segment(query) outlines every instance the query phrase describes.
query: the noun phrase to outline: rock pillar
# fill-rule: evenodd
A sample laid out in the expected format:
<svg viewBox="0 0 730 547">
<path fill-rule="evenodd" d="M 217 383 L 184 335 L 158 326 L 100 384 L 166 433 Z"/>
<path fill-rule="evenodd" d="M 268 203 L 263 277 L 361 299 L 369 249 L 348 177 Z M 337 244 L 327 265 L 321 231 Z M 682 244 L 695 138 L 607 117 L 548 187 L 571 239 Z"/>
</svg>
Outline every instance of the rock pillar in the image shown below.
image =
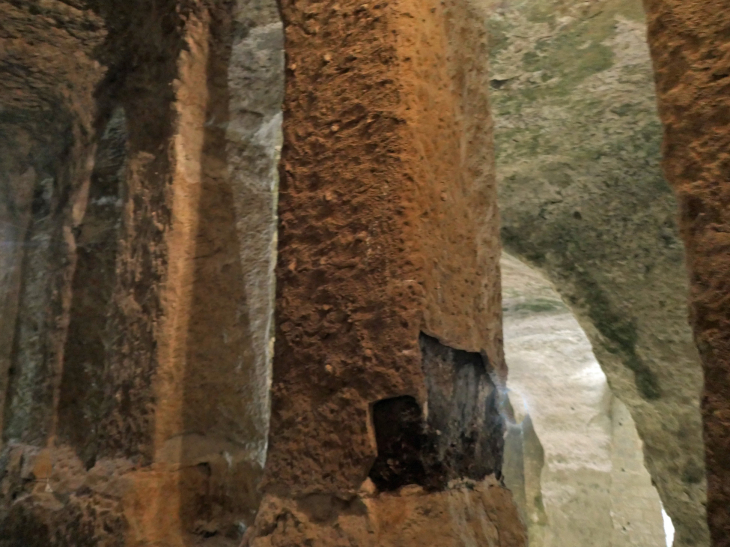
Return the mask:
<svg viewBox="0 0 730 547">
<path fill-rule="evenodd" d="M 467 1 L 336 2 L 328 3 L 281 1 L 285 29 L 286 81 L 279 206 L 279 251 L 277 267 L 276 326 L 270 442 L 263 486 L 265 496 L 256 521 L 246 540 L 251 545 L 305 544 L 330 545 L 524 545 L 525 538 L 509 493 L 500 485 L 503 427 L 499 407 L 505 374 L 501 342 L 498 224 L 485 60 L 487 56 L 483 14 Z"/>
<path fill-rule="evenodd" d="M 730 395 L 730 256 L 727 251 L 730 246 L 730 118 L 730 3 L 726 0 L 645 0 L 649 24 L 649 41 L 655 68 L 660 115 L 664 126 L 663 164 L 666 176 L 676 191 L 680 208 L 680 226 L 686 249 L 686 262 L 690 280 L 690 319 L 704 368 L 704 387 L 702 405 L 707 472 L 708 518 L 713 546 L 730 546 Z"/>
<path fill-rule="evenodd" d="M 0 11 L 8 16 L 0 34 L 0 181 L 1 265 L 0 286 L 0 544 L 25 545 L 171 546 L 198 545 L 211 537 L 216 545 L 237 545 L 256 512 L 268 430 L 271 328 L 273 301 L 274 211 L 283 66 L 282 30 L 274 0 L 241 0 L 237 2 L 69 2 L 55 1 L 19 3 L 0 1 Z"/>
</svg>

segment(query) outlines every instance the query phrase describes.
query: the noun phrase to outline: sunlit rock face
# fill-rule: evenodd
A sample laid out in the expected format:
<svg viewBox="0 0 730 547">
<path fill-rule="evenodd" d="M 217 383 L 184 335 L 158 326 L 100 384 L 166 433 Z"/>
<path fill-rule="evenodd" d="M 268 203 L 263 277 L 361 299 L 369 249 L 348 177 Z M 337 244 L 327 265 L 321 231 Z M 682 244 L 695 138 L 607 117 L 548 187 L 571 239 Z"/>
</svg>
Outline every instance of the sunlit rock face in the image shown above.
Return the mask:
<svg viewBox="0 0 730 547">
<path fill-rule="evenodd" d="M 646 25 L 640 0 L 600 0 L 589 2 L 547 0 L 518 0 L 496 3 L 490 16 L 492 89 L 503 242 L 509 251 L 538 267 L 554 284 L 586 332 L 612 390 L 627 404 L 644 444 L 646 465 L 677 528 L 677 545 L 707 545 L 704 458 L 699 399 L 703 376 L 687 319 L 687 282 L 683 249 L 676 227 L 677 203 L 660 170 L 662 131 L 657 111 L 653 72 L 646 40 Z"/>
<path fill-rule="evenodd" d="M 538 273 L 509 255 L 502 258 L 505 352 L 510 371 L 508 389 L 514 420 L 508 430 L 505 458 L 505 481 L 514 491 L 527 525 L 532 547 L 576 547 L 588 545 L 599 547 L 664 547 L 666 543 L 661 502 L 643 462 L 643 450 L 634 423 L 624 404 L 611 393 L 604 374 L 595 358 L 585 333 L 547 280 Z"/>
</svg>

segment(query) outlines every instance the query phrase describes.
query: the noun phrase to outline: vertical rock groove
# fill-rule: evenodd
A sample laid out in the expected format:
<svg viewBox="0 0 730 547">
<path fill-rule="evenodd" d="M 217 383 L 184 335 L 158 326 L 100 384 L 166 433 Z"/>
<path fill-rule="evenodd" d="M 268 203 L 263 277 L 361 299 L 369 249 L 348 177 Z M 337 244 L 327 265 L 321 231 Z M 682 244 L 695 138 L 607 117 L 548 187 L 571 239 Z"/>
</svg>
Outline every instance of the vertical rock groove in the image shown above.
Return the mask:
<svg viewBox="0 0 730 547">
<path fill-rule="evenodd" d="M 2 299 L 0 303 L 0 403 L 4 410 L 0 459 L 0 541 L 57 545 L 183 545 L 213 537 L 229 545 L 237 544 L 246 525 L 252 522 L 259 499 L 256 488 L 262 472 L 268 426 L 275 221 L 274 212 L 283 70 L 282 30 L 274 0 L 133 2 L 122 4 L 98 0 L 2 1 L 4 24 L 0 32 L 0 101 L 1 222 L 13 252 L 0 251 Z M 62 501 L 51 510 L 44 503 L 51 492 Z"/>
<path fill-rule="evenodd" d="M 72 287 L 72 300 L 58 406 L 59 437 L 73 446 L 88 467 L 92 467 L 96 456 L 99 423 L 104 417 L 106 368 L 108 367 L 110 334 L 108 321 L 116 278 L 117 247 L 121 225 L 121 208 L 125 198 L 124 178 L 126 174 L 127 136 L 126 120 L 123 109 L 118 108 L 113 111 L 102 133 L 97 146 L 84 219 L 77 230 L 76 241 L 77 260 Z"/>
</svg>

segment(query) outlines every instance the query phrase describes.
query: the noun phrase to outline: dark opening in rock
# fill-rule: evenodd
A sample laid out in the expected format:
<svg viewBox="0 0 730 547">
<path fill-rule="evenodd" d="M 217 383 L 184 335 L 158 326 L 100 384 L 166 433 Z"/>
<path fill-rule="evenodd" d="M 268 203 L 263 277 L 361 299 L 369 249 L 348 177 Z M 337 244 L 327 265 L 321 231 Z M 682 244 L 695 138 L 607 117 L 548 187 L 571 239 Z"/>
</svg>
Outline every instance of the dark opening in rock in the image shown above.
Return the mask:
<svg viewBox="0 0 730 547">
<path fill-rule="evenodd" d="M 499 393 L 492 380 L 484 357 L 480 354 L 451 348 L 442 344 L 434 338 L 421 333 L 420 342 L 428 395 L 428 419 L 424 420 L 420 406 L 414 397 L 404 396 L 379 401 L 373 405 L 372 415 L 377 444 L 378 456 L 368 476 L 381 491 L 394 490 L 408 484 L 417 484 L 431 490 L 444 489 L 449 480 L 461 478 L 480 480 L 491 473 L 500 478 L 504 443 L 504 424 L 499 409 Z"/>
<path fill-rule="evenodd" d="M 479 480 L 493 473 L 500 478 L 504 444 L 504 423 L 499 408 L 499 393 L 491 377 L 487 359 L 479 353 L 463 351 L 443 345 L 439 340 L 421 333 L 420 344 L 428 392 L 428 425 L 436 452 L 435 457 L 439 465 L 444 466 L 447 479 L 464 478 Z"/>
<path fill-rule="evenodd" d="M 403 396 L 379 401 L 373 405 L 372 413 L 378 451 L 378 456 L 370 472 L 370 478 L 381 491 L 394 490 L 408 484 L 425 485 L 427 477 L 422 454 L 426 440 L 422 411 L 415 398 L 410 396 Z"/>
</svg>

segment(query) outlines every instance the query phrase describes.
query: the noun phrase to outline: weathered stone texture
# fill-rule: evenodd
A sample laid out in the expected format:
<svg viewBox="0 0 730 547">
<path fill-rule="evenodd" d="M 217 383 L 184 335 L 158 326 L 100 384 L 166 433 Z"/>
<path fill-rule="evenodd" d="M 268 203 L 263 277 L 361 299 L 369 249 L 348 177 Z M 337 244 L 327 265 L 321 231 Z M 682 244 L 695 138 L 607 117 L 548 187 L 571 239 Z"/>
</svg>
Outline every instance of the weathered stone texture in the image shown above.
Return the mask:
<svg viewBox="0 0 730 547">
<path fill-rule="evenodd" d="M 3 444 L 0 458 L 0 543 L 11 545 L 235 545 L 256 511 L 267 433 L 273 279 L 274 211 L 283 61 L 282 30 L 273 1 L 189 3 L 170 0 L 161 2 L 3 2 L 0 95 L 2 206 L 0 373 Z"/>
<path fill-rule="evenodd" d="M 468 10 L 454 2 L 447 17 L 443 7 L 417 4 L 388 5 L 347 2 L 335 5 L 283 3 L 287 50 L 287 91 L 284 114 L 278 271 L 276 355 L 274 369 L 272 431 L 266 479 L 269 488 L 282 484 L 292 491 L 357 491 L 374 457 L 374 446 L 367 430 L 369 405 L 388 396 L 412 395 L 425 404 L 425 388 L 418 345 L 420 330 L 437 337 L 442 343 L 470 351 L 484 352 L 490 368 L 504 374 L 499 338 L 498 253 L 493 171 L 483 156 L 489 153 L 489 121 L 481 60 L 486 53 L 484 35 L 476 22 L 470 27 Z"/>
<path fill-rule="evenodd" d="M 54 418 L 51 410 L 62 357 L 69 292 L 66 287 L 74 268 L 76 250 L 71 230 L 78 225 L 86 197 L 96 109 L 93 93 L 105 74 L 94 58 L 94 51 L 105 39 L 103 20 L 91 11 L 57 2 L 45 3 L 31 16 L 32 5 L 19 2 L 2 2 L 3 26 L 0 32 L 0 58 L 2 110 L 0 114 L 3 200 L 2 222 L 12 239 L 5 240 L 0 251 L 11 291 L 2 293 L 3 306 L 2 343 L 0 370 L 0 421 L 5 425 L 3 435 L 35 442 L 41 441 L 54 432 Z"/>
<path fill-rule="evenodd" d="M 481 482 L 456 485 L 446 491 L 428 493 L 416 486 L 406 487 L 399 492 L 376 495 L 364 493 L 350 500 L 343 500 L 329 495 L 313 494 L 298 500 L 268 496 L 264 498 L 257 521 L 262 533 L 250 542 L 251 547 L 277 547 L 306 545 L 376 547 L 436 546 L 449 545 L 467 546 L 520 547 L 526 545 L 520 521 L 509 491 L 492 479 Z"/>
<path fill-rule="evenodd" d="M 647 466 L 677 530 L 676 545 L 706 545 L 710 542 L 706 526 L 704 464 L 699 403 L 703 375 L 686 317 L 687 280 L 676 220 L 676 200 L 660 171 L 661 132 L 643 12 L 640 0 L 599 0 L 591 2 L 529 1 L 495 3 L 490 17 L 492 85 L 503 241 L 507 249 L 545 272 L 576 315 L 588 335 L 614 394 L 628 405 L 643 441 Z"/>
<path fill-rule="evenodd" d="M 426 491 L 414 497 L 372 490 L 374 481 L 384 488 L 401 483 L 384 472 L 367 479 L 377 454 L 379 420 L 373 420 L 373 406 L 398 398 L 391 407 L 402 418 L 401 435 L 392 434 L 414 457 L 389 464 L 393 474 L 421 464 L 419 429 L 430 432 L 424 418 L 436 412 L 419 342 L 426 335 L 438 345 L 471 353 L 500 388 L 506 376 L 501 347 L 498 230 L 485 71 L 486 43 L 482 13 L 466 1 L 369 3 L 354 1 L 301 3 L 287 0 L 282 2 L 287 52 L 284 136 L 281 165 L 279 253 L 277 265 L 276 328 L 270 443 L 266 467 L 262 509 L 245 542 L 249 545 L 402 545 L 421 544 L 458 545 L 485 542 L 496 525 L 503 545 L 522 545 L 525 539 L 506 490 L 493 483 L 484 499 L 478 484 L 425 484 Z M 459 385 L 447 369 L 435 382 L 445 393 Z M 474 522 L 461 529 L 465 508 L 459 500 L 474 506 Z M 489 391 L 485 386 L 474 401 L 483 412 Z M 499 500 L 501 513 L 490 516 L 491 499 Z M 402 526 L 387 523 L 402 514 Z M 467 467 L 475 457 L 467 453 L 463 462 Z M 419 473 L 414 472 L 406 482 L 418 482 Z M 501 437 L 501 427 L 489 434 Z"/>
<path fill-rule="evenodd" d="M 702 403 L 708 486 L 708 519 L 714 546 L 730 546 L 730 373 L 730 305 L 728 289 L 730 278 L 730 259 L 728 255 L 728 226 L 730 222 L 730 20 L 730 3 L 724 0 L 645 0 L 649 26 L 649 42 L 655 67 L 660 116 L 664 125 L 663 166 L 667 178 L 674 188 L 680 205 L 680 226 L 686 249 L 686 262 L 690 280 L 690 298 L 691 320 L 705 375 Z"/>
</svg>

